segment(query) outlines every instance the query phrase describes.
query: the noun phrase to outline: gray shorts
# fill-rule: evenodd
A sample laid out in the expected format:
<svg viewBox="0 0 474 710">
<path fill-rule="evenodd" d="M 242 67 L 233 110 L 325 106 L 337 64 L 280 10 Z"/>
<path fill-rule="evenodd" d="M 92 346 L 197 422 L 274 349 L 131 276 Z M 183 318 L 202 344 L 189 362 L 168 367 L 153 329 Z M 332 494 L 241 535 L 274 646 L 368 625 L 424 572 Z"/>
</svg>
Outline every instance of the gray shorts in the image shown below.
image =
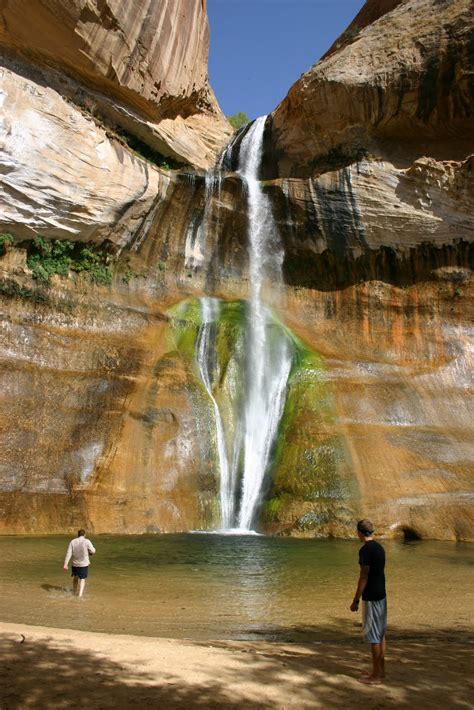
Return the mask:
<svg viewBox="0 0 474 710">
<path fill-rule="evenodd" d="M 363 601 L 363 636 L 365 641 L 372 644 L 379 643 L 384 640 L 387 623 L 387 603 L 386 599 L 375 601 Z"/>
</svg>

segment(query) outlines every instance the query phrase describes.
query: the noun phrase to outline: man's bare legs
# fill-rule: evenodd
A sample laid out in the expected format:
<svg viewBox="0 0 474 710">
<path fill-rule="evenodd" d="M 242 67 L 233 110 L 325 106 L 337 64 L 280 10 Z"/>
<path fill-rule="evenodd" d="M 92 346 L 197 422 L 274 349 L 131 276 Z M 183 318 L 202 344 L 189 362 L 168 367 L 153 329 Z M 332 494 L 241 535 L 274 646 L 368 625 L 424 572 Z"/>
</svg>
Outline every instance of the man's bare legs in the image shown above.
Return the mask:
<svg viewBox="0 0 474 710">
<path fill-rule="evenodd" d="M 74 575 L 73 580 L 73 592 L 76 596 L 81 597 L 82 597 L 84 592 L 86 579 L 79 579 L 79 577 Z"/>
<path fill-rule="evenodd" d="M 372 658 L 372 662 L 373 666 L 372 673 L 370 677 L 374 680 L 379 680 L 383 677 L 384 671 L 384 649 L 385 643 L 383 640 L 381 643 L 371 644 Z"/>
<path fill-rule="evenodd" d="M 381 643 L 371 644 L 372 662 L 372 673 L 363 673 L 360 681 L 370 684 L 378 684 L 385 676 L 385 662 L 384 664 L 385 657 L 386 643 L 384 639 Z"/>
</svg>

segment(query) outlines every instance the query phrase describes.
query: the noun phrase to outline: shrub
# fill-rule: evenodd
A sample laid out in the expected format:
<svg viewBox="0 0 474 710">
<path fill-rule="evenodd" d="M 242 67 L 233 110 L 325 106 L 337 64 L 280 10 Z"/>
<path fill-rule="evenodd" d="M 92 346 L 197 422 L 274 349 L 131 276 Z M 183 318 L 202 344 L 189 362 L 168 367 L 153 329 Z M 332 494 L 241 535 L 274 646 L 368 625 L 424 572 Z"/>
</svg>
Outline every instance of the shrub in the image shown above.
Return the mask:
<svg viewBox="0 0 474 710">
<path fill-rule="evenodd" d="M 127 284 L 129 283 L 131 279 L 135 278 L 137 275 L 134 270 L 130 267 L 128 267 L 121 276 L 123 282 Z"/>
<path fill-rule="evenodd" d="M 17 298 L 24 298 L 31 299 L 36 302 L 47 302 L 47 295 L 39 291 L 25 288 L 14 281 L 9 279 L 0 279 L 0 294 L 1 296 Z"/>
<path fill-rule="evenodd" d="M 12 235 L 8 233 L 3 233 L 1 234 L 0 235 L 0 256 L 1 256 L 5 255 L 9 246 L 13 245 L 14 241 L 14 239 Z"/>
<path fill-rule="evenodd" d="M 79 251 L 78 257 L 71 265 L 71 269 L 76 272 L 87 272 L 92 282 L 105 285 L 111 283 L 112 279 L 112 274 L 108 264 L 108 257 L 102 253 L 95 251 L 88 247 L 82 247 Z"/>
<path fill-rule="evenodd" d="M 155 149 L 149 146 L 149 145 L 132 134 L 120 128 L 116 128 L 108 130 L 112 137 L 118 139 L 140 157 L 148 161 L 165 170 L 169 170 L 176 169 L 184 165 L 180 162 L 168 156 L 164 156 Z"/>
<path fill-rule="evenodd" d="M 67 276 L 71 267 L 72 260 L 70 255 L 74 248 L 74 244 L 68 241 L 64 241 L 54 240 L 50 242 L 38 235 L 33 239 L 32 246 L 27 257 L 27 264 L 33 274 L 33 278 L 44 281 L 48 281 L 51 275 L 57 274 Z"/>
<path fill-rule="evenodd" d="M 112 280 L 112 272 L 109 265 L 109 256 L 102 251 L 65 240 L 54 240 L 48 241 L 38 234 L 33 240 L 28 250 L 27 263 L 32 272 L 33 278 L 42 281 L 49 281 L 50 277 L 55 274 L 67 277 L 70 271 L 81 272 L 86 272 L 92 282 L 99 284 L 110 284 Z"/>
</svg>

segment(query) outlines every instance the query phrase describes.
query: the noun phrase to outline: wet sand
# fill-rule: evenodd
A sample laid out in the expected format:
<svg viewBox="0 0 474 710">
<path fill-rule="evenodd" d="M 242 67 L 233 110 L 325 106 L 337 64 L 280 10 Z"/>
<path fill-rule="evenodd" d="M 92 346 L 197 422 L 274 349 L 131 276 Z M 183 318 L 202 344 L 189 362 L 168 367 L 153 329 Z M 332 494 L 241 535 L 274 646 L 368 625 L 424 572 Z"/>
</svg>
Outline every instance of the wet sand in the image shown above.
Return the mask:
<svg viewBox="0 0 474 710">
<path fill-rule="evenodd" d="M 357 681 L 358 673 L 367 666 L 368 647 L 356 638 L 312 644 L 230 641 L 202 642 L 86 632 L 0 622 L 0 710 L 19 710 L 23 708 L 87 708 L 91 710 L 137 707 L 150 708 L 341 708 L 350 707 L 368 710 L 393 707 L 418 708 L 473 708 L 474 689 L 472 669 L 474 653 L 473 639 L 464 633 L 436 638 L 398 639 L 389 643 L 386 681 L 383 686 L 367 687 Z"/>
</svg>

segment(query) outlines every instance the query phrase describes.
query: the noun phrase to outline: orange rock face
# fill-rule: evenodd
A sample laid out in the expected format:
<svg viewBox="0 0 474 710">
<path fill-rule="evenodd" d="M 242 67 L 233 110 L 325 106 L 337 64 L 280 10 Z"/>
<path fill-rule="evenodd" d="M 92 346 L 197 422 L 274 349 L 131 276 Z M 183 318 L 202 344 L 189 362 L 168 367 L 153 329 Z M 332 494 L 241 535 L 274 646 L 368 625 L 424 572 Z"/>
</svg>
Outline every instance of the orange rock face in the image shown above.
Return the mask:
<svg viewBox="0 0 474 710">
<path fill-rule="evenodd" d="M 326 358 L 337 416 L 334 428 L 344 438 L 347 457 L 360 489 L 359 512 L 374 518 L 387 535 L 403 533 L 452 539 L 473 539 L 474 521 L 472 423 L 472 357 L 469 343 L 472 337 L 473 196 L 474 107 L 472 42 L 474 34 L 472 3 L 465 0 L 441 4 L 433 0 L 369 2 L 320 62 L 298 80 L 272 115 L 271 138 L 267 140 L 264 170 L 286 244 L 285 277 L 292 288 L 288 304 L 289 325 Z"/>
<path fill-rule="evenodd" d="M 180 530 L 209 525 L 210 505 L 215 486 L 199 456 L 199 430 L 191 404 L 192 392 L 188 382 L 189 377 L 166 334 L 166 316 L 146 304 L 144 292 L 136 301 L 118 281 L 116 290 L 93 288 L 86 282 L 50 285 L 43 301 L 30 297 L 19 300 L 8 298 L 9 316 L 4 324 L 2 382 L 3 457 L 0 532 L 61 532 L 85 521 L 97 532 L 135 533 Z"/>
<path fill-rule="evenodd" d="M 348 495 L 334 518 L 325 514 L 325 501 L 317 498 L 314 504 L 291 495 L 265 528 L 275 533 L 351 535 L 348 519 L 367 514 L 376 519 L 379 531 L 391 536 L 407 530 L 426 538 L 473 539 L 471 370 L 472 282 L 469 253 L 473 224 L 469 219 L 472 188 L 466 166 L 419 160 L 407 173 L 372 164 L 351 169 L 349 193 L 347 169 L 312 181 L 282 180 L 268 185 L 285 250 L 286 303 L 278 315 L 305 344 L 322 355 L 326 414 L 316 416 L 303 407 L 291 445 L 296 447 L 296 470 L 304 476 L 304 454 L 322 436 L 339 441 L 335 472 L 349 482 Z M 2 286 L 17 284 L 5 294 L 4 364 L 2 419 L 6 424 L 5 468 L 1 476 L 2 528 L 3 532 L 57 532 L 86 520 L 89 528 L 104 532 L 174 531 L 206 527 L 216 520 L 217 474 L 211 446 L 212 437 L 196 367 L 182 359 L 168 327 L 167 307 L 188 296 L 213 295 L 229 299 L 248 296 L 245 217 L 237 180 L 230 175 L 214 198 L 204 253 L 210 257 L 198 268 L 185 267 L 187 232 L 204 217 L 204 180 L 175 176 L 152 214 L 143 235 L 125 253 L 133 274 L 125 280 L 119 270 L 111 287 L 94 287 L 82 277 L 54 278 L 47 289 L 33 282 L 15 248 L 0 260 Z M 321 524 L 301 532 L 294 523 L 317 510 Z M 430 207 L 424 193 L 437 189 Z M 398 245 L 387 237 L 399 233 Z M 398 180 L 405 186 L 399 200 Z"/>
</svg>

